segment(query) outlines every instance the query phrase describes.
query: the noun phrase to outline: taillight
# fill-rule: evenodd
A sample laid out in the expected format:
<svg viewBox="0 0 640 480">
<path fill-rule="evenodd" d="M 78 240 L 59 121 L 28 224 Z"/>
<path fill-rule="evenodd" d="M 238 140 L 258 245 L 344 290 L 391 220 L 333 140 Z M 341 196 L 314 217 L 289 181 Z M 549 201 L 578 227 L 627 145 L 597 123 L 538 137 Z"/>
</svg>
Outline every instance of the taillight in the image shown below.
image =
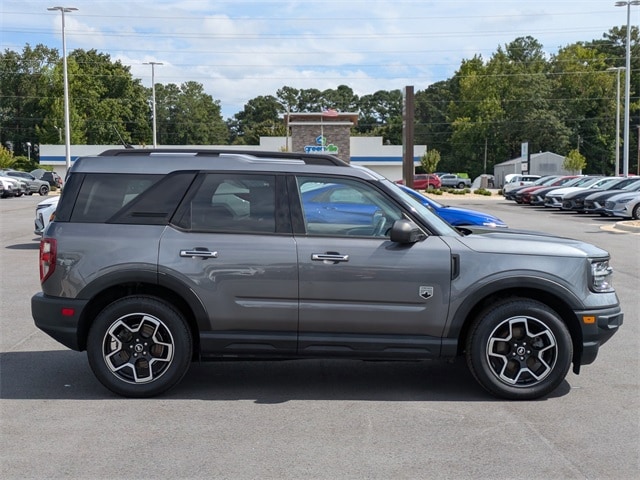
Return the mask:
<svg viewBox="0 0 640 480">
<path fill-rule="evenodd" d="M 40 241 L 39 255 L 40 277 L 41 284 L 54 272 L 56 263 L 56 239 L 44 238 Z"/>
</svg>

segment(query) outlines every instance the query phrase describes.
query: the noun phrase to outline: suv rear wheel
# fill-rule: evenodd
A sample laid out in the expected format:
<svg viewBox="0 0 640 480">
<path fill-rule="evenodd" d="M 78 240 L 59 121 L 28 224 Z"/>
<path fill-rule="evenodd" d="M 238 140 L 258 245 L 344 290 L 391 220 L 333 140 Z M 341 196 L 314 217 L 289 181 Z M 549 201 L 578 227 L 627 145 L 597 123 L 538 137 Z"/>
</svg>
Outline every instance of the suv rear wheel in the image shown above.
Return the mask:
<svg viewBox="0 0 640 480">
<path fill-rule="evenodd" d="M 192 340 L 184 317 L 169 304 L 154 297 L 140 296 L 122 298 L 108 305 L 96 318 L 88 333 L 87 352 L 90 365 L 95 375 L 103 385 L 115 393 L 130 397 L 146 397 L 159 394 L 167 390 L 180 381 L 188 369 L 192 355 Z"/>
<path fill-rule="evenodd" d="M 556 312 L 539 302 L 526 299 L 510 299 L 484 311 L 475 322 L 467 340 L 466 351 L 467 363 L 476 380 L 489 392 L 499 397 L 520 400 L 529 400 L 541 397 L 556 389 L 565 377 L 569 369 L 572 357 L 572 343 L 569 331 Z"/>
<path fill-rule="evenodd" d="M 42 185 L 39 189 L 39 194 L 40 196 L 44 196 L 48 195 L 50 188 L 48 185 Z"/>
</svg>

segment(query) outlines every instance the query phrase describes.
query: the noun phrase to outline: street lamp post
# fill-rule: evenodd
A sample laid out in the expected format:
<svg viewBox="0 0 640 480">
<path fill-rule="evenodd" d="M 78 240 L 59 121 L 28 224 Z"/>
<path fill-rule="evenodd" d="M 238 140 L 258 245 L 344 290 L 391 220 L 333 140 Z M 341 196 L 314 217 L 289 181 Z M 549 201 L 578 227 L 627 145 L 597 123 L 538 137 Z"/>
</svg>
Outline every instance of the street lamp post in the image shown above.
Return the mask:
<svg viewBox="0 0 640 480">
<path fill-rule="evenodd" d="M 626 60 L 625 83 L 625 97 L 624 114 L 623 163 L 623 176 L 627 177 L 629 174 L 629 119 L 630 99 L 630 75 L 631 71 L 630 64 L 630 17 L 631 5 L 640 5 L 640 0 L 627 0 L 623 1 L 616 1 L 615 6 L 627 6 L 626 41 Z"/>
<path fill-rule="evenodd" d="M 155 83 L 155 66 L 164 64 L 161 62 L 145 62 L 144 65 L 151 65 L 152 77 L 152 118 L 153 140 L 153 147 L 156 148 L 157 146 L 157 139 L 156 116 L 156 106 Z"/>
<path fill-rule="evenodd" d="M 617 86 L 616 93 L 617 91 L 616 99 L 617 97 L 616 108 L 616 141 L 615 164 L 615 176 L 620 175 L 620 71 L 625 69 L 625 67 L 613 67 L 606 69 L 609 71 L 617 71 Z"/>
<path fill-rule="evenodd" d="M 62 38 L 63 60 L 63 72 L 64 94 L 64 110 L 65 132 L 65 160 L 66 168 L 68 171 L 71 165 L 70 152 L 70 137 L 69 102 L 68 69 L 67 68 L 66 42 L 65 33 L 65 13 L 76 11 L 79 9 L 72 7 L 67 7 L 57 6 L 48 8 L 49 11 L 60 11 L 62 20 Z"/>
<path fill-rule="evenodd" d="M 26 142 L 27 149 L 28 155 L 28 160 L 30 163 L 31 157 L 31 144 L 30 142 Z"/>
</svg>

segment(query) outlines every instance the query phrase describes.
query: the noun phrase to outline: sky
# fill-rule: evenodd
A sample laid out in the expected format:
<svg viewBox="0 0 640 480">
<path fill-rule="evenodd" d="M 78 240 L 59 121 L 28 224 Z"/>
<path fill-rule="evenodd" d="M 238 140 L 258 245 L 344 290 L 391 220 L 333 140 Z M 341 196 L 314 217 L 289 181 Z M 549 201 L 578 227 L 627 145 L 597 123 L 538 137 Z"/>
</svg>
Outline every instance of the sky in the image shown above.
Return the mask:
<svg viewBox="0 0 640 480">
<path fill-rule="evenodd" d="M 263 95 L 273 95 L 284 86 L 302 89 L 333 89 L 346 84 L 359 96 L 411 86 L 418 92 L 431 84 L 452 77 L 462 60 L 478 55 L 488 60 L 496 49 L 524 36 L 535 37 L 549 55 L 572 43 L 599 39 L 614 26 L 627 25 L 627 7 L 614 7 L 615 0 L 495 0 L 491 1 L 457 0 L 435 1 L 419 0 L 181 0 L 131 0 L 127 1 L 55 0 L 0 0 L 0 49 L 20 52 L 27 43 L 34 46 L 40 43 L 62 51 L 61 13 L 46 9 L 53 6 L 76 7 L 77 11 L 65 14 L 65 34 L 68 53 L 76 49 L 94 49 L 122 62 L 147 87 L 151 87 L 152 62 L 163 63 L 154 67 L 156 83 L 167 84 L 194 81 L 203 85 L 205 91 L 220 103 L 224 120 L 239 112 L 250 99 Z M 630 24 L 640 25 L 640 6 L 632 6 Z"/>
</svg>

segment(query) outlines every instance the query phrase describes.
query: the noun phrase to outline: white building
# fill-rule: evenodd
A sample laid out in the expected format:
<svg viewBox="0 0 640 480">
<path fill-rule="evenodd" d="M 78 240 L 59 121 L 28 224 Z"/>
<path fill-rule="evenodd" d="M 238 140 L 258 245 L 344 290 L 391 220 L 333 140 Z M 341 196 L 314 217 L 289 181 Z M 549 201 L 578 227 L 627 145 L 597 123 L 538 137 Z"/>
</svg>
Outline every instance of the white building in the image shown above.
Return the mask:
<svg viewBox="0 0 640 480">
<path fill-rule="evenodd" d="M 352 164 L 365 166 L 392 180 L 402 179 L 402 145 L 384 145 L 382 137 L 350 137 L 350 160 Z M 231 145 L 203 146 L 199 145 L 163 146 L 158 148 L 222 149 L 231 150 L 283 151 L 290 140 L 284 137 L 261 137 L 259 145 Z M 66 174 L 65 145 L 40 145 L 40 164 L 50 166 L 60 175 L 64 178 Z M 122 149 L 122 145 L 71 145 L 71 163 L 81 156 L 96 155 L 108 149 Z M 414 148 L 414 165 L 419 167 L 421 158 L 426 150 L 426 146 L 417 144 Z"/>
<path fill-rule="evenodd" d="M 543 152 L 535 154 L 531 154 L 529 163 L 526 157 L 521 157 L 516 158 L 494 165 L 494 181 L 497 188 L 501 188 L 505 182 L 505 176 L 509 174 L 525 174 L 545 176 L 548 175 L 566 175 L 581 174 L 581 172 L 572 172 L 562 168 L 566 157 L 550 152 Z"/>
</svg>

